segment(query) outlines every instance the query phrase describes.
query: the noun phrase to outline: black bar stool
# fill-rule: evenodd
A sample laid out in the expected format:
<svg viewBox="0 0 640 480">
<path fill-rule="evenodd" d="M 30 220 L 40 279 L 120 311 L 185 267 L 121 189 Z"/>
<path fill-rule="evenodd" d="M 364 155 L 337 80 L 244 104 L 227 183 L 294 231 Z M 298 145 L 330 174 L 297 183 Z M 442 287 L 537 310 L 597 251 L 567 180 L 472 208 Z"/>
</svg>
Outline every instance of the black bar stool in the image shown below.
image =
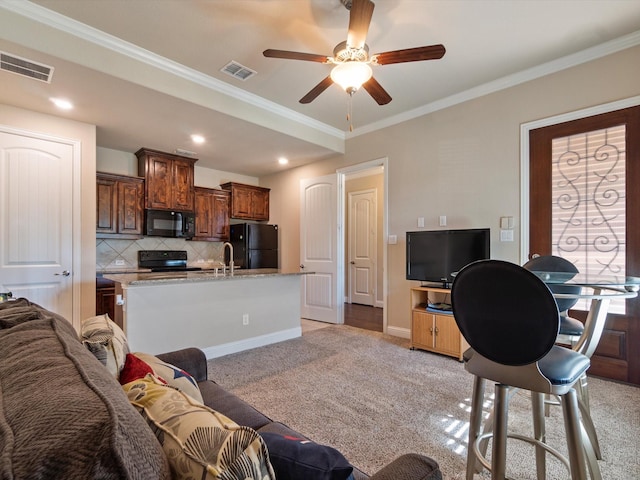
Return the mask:
<svg viewBox="0 0 640 480">
<path fill-rule="evenodd" d="M 510 436 L 536 445 L 536 460 L 538 480 L 545 479 L 545 452 L 549 452 L 564 462 L 569 468 L 572 480 L 583 480 L 587 478 L 583 441 L 577 397 L 574 385 L 589 367 L 591 361 L 585 356 L 572 350 L 555 345 L 560 321 L 557 304 L 549 288 L 531 272 L 516 264 L 495 260 L 486 260 L 469 264 L 458 273 L 452 286 L 451 295 L 454 317 L 462 334 L 472 348 L 465 353 L 465 369 L 475 376 L 470 420 L 467 465 L 467 480 L 472 480 L 478 462 L 491 471 L 492 480 L 504 480 L 506 476 L 506 454 L 509 387 L 531 391 L 532 397 L 535 439 L 514 434 Z M 569 456 L 568 461 L 556 450 L 544 443 L 544 394 L 559 395 L 562 404 Z M 482 410 L 486 380 L 496 381 L 492 432 L 482 435 Z M 488 436 L 493 436 L 491 464 L 480 454 L 479 443 Z"/>
</svg>

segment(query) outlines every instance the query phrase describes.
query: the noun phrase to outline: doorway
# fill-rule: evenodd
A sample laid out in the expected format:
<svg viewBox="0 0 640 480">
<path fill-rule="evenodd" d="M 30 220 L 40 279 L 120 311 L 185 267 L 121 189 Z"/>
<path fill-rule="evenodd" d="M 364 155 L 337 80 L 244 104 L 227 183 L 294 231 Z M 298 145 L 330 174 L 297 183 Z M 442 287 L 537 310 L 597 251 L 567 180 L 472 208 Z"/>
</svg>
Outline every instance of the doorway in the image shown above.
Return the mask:
<svg viewBox="0 0 640 480">
<path fill-rule="evenodd" d="M 80 222 L 77 201 L 79 197 L 79 184 L 77 173 L 80 169 L 80 142 L 8 127 L 1 127 L 0 132 L 0 189 L 3 193 L 0 199 L 0 237 L 3 248 L 0 254 L 0 290 L 14 293 L 13 297 L 24 297 L 37 304 L 62 316 L 79 325 L 80 311 L 80 271 L 78 226 Z"/>
<path fill-rule="evenodd" d="M 569 259 L 583 272 L 637 275 L 640 262 L 639 250 L 640 232 L 634 215 L 640 202 L 640 195 L 635 187 L 640 177 L 637 160 L 640 156 L 640 108 L 637 97 L 630 105 L 619 102 L 577 113 L 570 118 L 548 120 L 545 125 L 527 125 L 529 154 L 527 158 L 530 189 L 527 194 L 529 231 L 523 254 L 554 254 Z M 640 385 L 640 356 L 633 347 L 639 338 L 638 320 L 640 304 L 636 299 L 611 304 L 600 344 L 591 359 L 590 374 Z M 572 316 L 584 320 L 586 305 L 579 305 L 572 310 Z"/>
<path fill-rule="evenodd" d="M 342 214 L 340 223 L 343 240 L 341 244 L 344 249 L 344 286 L 344 324 L 380 332 L 386 331 L 386 317 L 384 308 L 386 296 L 386 241 L 386 189 L 387 179 L 386 158 L 350 167 L 339 171 L 340 196 L 342 204 L 340 210 Z"/>
</svg>

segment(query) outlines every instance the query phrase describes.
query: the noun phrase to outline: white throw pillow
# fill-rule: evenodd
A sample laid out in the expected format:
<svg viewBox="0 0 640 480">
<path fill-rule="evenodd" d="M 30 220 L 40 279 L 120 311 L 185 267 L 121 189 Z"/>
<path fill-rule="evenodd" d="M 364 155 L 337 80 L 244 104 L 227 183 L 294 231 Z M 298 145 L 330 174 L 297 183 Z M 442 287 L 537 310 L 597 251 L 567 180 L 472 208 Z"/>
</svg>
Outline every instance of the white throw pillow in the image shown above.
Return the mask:
<svg viewBox="0 0 640 480">
<path fill-rule="evenodd" d="M 111 320 L 107 314 L 97 316 L 88 318 L 83 321 L 81 327 L 81 336 L 82 342 L 93 354 L 117 379 L 124 365 L 127 353 L 129 353 L 129 349 L 126 337 L 123 331 L 116 323 Z"/>
</svg>

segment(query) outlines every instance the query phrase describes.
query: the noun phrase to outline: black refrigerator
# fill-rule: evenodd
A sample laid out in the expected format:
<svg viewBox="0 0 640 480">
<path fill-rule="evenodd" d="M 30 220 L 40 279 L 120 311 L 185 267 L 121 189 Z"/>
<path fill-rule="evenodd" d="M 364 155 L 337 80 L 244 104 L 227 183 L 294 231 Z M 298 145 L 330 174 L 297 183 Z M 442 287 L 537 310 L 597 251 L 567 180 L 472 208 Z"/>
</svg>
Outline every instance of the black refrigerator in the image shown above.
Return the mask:
<svg viewBox="0 0 640 480">
<path fill-rule="evenodd" d="M 247 269 L 268 268 L 278 268 L 278 226 L 274 225 L 244 223 L 230 225 L 230 242 L 233 246 L 235 267 Z"/>
</svg>

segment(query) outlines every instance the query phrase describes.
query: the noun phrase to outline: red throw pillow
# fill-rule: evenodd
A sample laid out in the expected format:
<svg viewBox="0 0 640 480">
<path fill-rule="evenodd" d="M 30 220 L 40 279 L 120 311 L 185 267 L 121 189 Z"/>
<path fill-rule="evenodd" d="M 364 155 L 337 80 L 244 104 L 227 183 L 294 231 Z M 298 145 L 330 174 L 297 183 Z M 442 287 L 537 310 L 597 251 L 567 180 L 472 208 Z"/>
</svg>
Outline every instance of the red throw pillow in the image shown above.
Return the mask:
<svg viewBox="0 0 640 480">
<path fill-rule="evenodd" d="M 120 373 L 119 380 L 120 384 L 124 385 L 128 383 L 144 377 L 149 373 L 154 374 L 153 370 L 147 363 L 130 353 L 127 353 L 124 366 Z"/>
</svg>

